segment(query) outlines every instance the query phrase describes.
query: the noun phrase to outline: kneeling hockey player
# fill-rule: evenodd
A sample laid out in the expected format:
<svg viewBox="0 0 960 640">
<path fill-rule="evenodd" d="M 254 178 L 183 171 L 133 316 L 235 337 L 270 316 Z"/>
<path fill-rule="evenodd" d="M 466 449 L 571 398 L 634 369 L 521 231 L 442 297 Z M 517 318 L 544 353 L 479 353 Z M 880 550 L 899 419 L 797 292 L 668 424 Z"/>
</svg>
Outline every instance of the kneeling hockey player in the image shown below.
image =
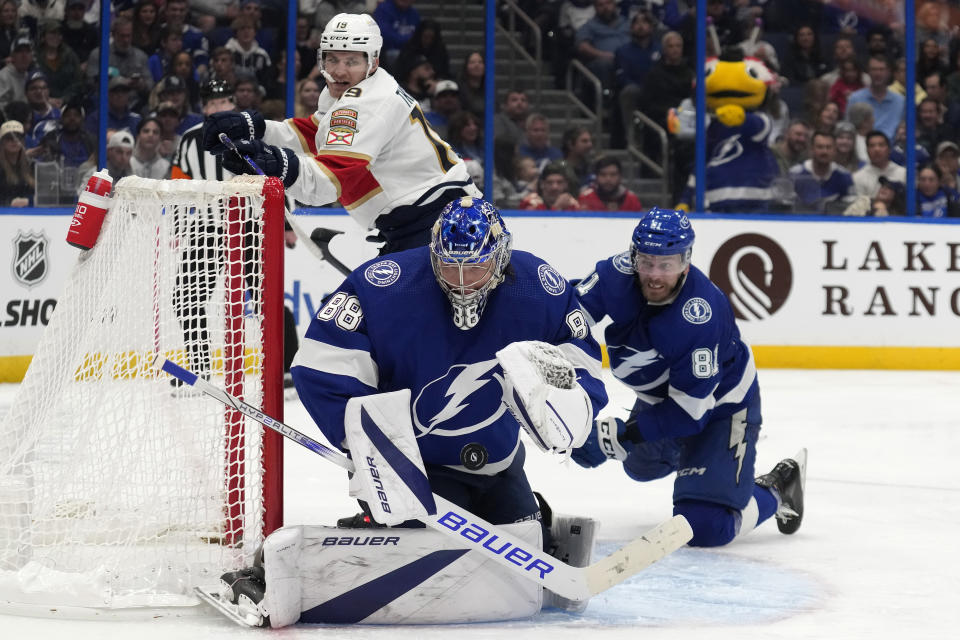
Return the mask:
<svg viewBox="0 0 960 640">
<path fill-rule="evenodd" d="M 690 221 L 682 211 L 652 209 L 643 216 L 633 233 L 630 250 L 598 262 L 595 270 L 574 287 L 591 323 L 610 317 L 605 333 L 612 373 L 635 392 L 638 397 L 628 419 L 608 418 L 599 421 L 584 446 L 574 451 L 572 458 L 583 467 L 594 467 L 610 459 L 621 461 L 627 475 L 637 481 L 655 480 L 676 471 L 673 499 L 674 513 L 685 516 L 694 531 L 691 546 L 723 546 L 775 514 L 780 532 L 791 534 L 799 528 L 803 514 L 803 486 L 807 451 L 778 463 L 771 472 L 754 479 L 756 445 L 762 420 L 759 386 L 752 352 L 740 337 L 728 298 L 698 269 L 690 264 L 694 235 Z"/>
</svg>

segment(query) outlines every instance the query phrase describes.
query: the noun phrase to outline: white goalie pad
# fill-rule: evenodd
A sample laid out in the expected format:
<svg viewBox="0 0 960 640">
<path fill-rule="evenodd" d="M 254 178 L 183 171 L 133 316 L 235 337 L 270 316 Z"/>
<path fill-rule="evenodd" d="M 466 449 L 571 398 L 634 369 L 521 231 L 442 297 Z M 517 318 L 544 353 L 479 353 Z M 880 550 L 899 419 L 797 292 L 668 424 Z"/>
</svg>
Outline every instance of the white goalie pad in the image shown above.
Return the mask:
<svg viewBox="0 0 960 640">
<path fill-rule="evenodd" d="M 586 391 L 577 383 L 574 365 L 567 360 L 556 346 L 537 341 L 514 342 L 496 353 L 507 383 L 505 401 L 513 416 L 541 450 L 551 452 L 563 452 L 582 445 L 592 428 L 592 406 Z"/>
<path fill-rule="evenodd" d="M 456 546 L 456 541 L 429 529 L 345 529 L 315 526 L 296 526 L 279 529 L 267 538 L 263 551 L 266 591 L 263 603 L 273 628 L 297 623 L 376 624 L 444 624 L 509 620 L 530 617 L 540 610 L 543 589 L 537 583 L 520 578 L 486 558 L 483 554 Z M 543 543 L 540 525 L 536 520 L 501 526 L 507 531 L 537 547 Z"/>
<path fill-rule="evenodd" d="M 373 518 L 380 524 L 392 525 L 436 513 L 436 507 L 415 436 L 410 413 L 410 390 L 405 390 L 352 398 L 347 402 L 344 420 L 347 445 L 351 453 L 356 469 L 351 480 L 351 496 L 367 501 Z"/>
</svg>

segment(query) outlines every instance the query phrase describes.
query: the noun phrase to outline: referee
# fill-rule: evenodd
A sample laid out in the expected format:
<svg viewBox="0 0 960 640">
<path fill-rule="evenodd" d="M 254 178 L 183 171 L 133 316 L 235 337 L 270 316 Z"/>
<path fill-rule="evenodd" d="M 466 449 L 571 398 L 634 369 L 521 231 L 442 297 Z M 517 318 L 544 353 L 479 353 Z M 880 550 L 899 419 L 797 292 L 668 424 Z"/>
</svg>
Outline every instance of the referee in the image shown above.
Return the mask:
<svg viewBox="0 0 960 640">
<path fill-rule="evenodd" d="M 202 139 L 202 122 L 184 132 L 171 165 L 171 179 L 187 179 L 228 180 L 234 175 L 222 167 L 222 157 L 203 151 L 201 143 Z M 203 112 L 204 116 L 226 111 L 236 110 L 233 88 L 225 81 L 214 79 L 204 84 L 200 91 Z"/>
</svg>

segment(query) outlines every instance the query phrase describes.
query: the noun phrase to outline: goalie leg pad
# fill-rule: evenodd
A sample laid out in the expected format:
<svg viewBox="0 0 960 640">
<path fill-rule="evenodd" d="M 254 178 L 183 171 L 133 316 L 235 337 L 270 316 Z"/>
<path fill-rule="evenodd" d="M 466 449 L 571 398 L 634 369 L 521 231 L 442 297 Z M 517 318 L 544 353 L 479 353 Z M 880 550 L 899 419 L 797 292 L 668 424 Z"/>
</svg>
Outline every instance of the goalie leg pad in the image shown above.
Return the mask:
<svg viewBox="0 0 960 640">
<path fill-rule="evenodd" d="M 347 445 L 357 467 L 351 479 L 351 495 L 367 502 L 374 520 L 381 524 L 394 525 L 435 513 L 436 507 L 414 432 L 410 412 L 410 390 L 406 390 L 353 398 L 347 402 L 344 421 Z"/>
<path fill-rule="evenodd" d="M 508 620 L 532 616 L 540 610 L 543 589 L 537 583 L 520 578 L 489 560 L 483 554 L 458 547 L 456 541 L 429 529 L 344 529 L 314 526 L 283 527 L 269 536 L 264 546 L 264 565 L 266 580 L 265 608 L 273 628 L 297 622 L 351 624 L 441 624 Z M 541 528 L 536 521 L 503 525 L 505 530 L 534 545 L 541 545 Z"/>
</svg>

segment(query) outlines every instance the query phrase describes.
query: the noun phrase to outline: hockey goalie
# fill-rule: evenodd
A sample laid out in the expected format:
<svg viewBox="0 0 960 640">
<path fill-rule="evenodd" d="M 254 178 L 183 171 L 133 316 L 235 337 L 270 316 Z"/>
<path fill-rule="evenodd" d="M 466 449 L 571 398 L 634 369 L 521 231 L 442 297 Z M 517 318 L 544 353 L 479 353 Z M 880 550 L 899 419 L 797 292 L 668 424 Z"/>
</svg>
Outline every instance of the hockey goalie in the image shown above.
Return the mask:
<svg viewBox="0 0 960 640">
<path fill-rule="evenodd" d="M 457 623 L 530 617 L 542 608 L 545 587 L 560 596 L 551 602 L 572 610 L 583 610 L 590 595 L 629 576 L 625 563 L 644 556 L 636 550 L 596 570 L 596 578 L 577 568 L 590 564 L 596 521 L 556 517 L 549 528 L 523 469 L 525 455 L 520 430 L 542 451 L 563 454 L 583 443 L 607 398 L 600 377 L 599 347 L 591 337 L 573 291 L 550 265 L 530 254 L 511 250 L 511 238 L 498 211 L 486 201 L 467 197 L 448 204 L 433 227 L 431 245 L 373 260 L 352 272 L 311 321 L 291 371 L 300 398 L 326 439 L 351 457 L 350 493 L 365 509 L 364 528 L 287 527 L 267 538 L 257 566 L 224 575 L 220 593 L 205 598 L 242 624 L 279 627 L 297 622 L 356 623 Z M 656 547 L 657 558 L 687 542 L 685 521 L 668 544 Z"/>
</svg>

